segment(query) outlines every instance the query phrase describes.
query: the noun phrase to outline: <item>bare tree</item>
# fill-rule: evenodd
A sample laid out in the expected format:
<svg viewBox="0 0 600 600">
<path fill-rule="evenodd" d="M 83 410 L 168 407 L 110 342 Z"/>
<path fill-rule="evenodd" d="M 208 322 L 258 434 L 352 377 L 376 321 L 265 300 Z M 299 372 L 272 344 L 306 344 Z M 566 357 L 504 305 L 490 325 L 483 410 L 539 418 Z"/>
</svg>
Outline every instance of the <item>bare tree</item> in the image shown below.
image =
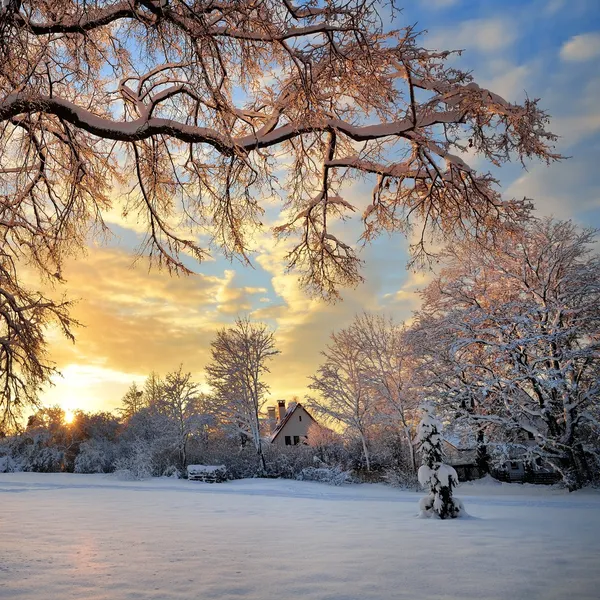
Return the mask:
<svg viewBox="0 0 600 600">
<path fill-rule="evenodd" d="M 405 327 L 394 322 L 391 318 L 369 313 L 364 313 L 355 318 L 347 332 L 356 348 L 360 349 L 360 363 L 364 381 L 369 387 L 377 407 L 376 419 L 387 424 L 398 423 L 410 460 L 411 469 L 416 474 L 415 441 L 418 418 L 418 399 L 409 384 L 412 371 L 413 356 L 408 352 L 404 337 Z"/>
<path fill-rule="evenodd" d="M 265 324 L 253 324 L 247 319 L 238 319 L 234 326 L 218 331 L 216 337 L 211 343 L 211 362 L 206 368 L 207 380 L 213 391 L 211 403 L 221 422 L 246 439 L 251 439 L 259 458 L 259 468 L 262 473 L 267 469 L 262 447 L 259 416 L 264 406 L 269 388 L 264 381 L 264 375 L 269 372 L 268 363 L 279 352 L 275 347 L 274 337 Z"/>
<path fill-rule="evenodd" d="M 28 290 L 19 281 L 13 260 L 0 248 L 0 429 L 8 429 L 17 425 L 23 407 L 29 405 L 38 406 L 37 399 L 40 389 L 56 371 L 46 357 L 44 335 L 46 326 L 52 324 L 58 326 L 69 338 L 73 339 L 71 328 L 76 322 L 68 315 L 69 302 L 57 303 L 36 292 Z"/>
<path fill-rule="evenodd" d="M 92 231 L 105 231 L 103 215 L 115 201 L 146 225 L 147 236 L 140 250 L 170 271 L 189 272 L 179 257 L 182 251 L 201 260 L 214 248 L 249 261 L 253 231 L 262 227 L 263 199 L 280 194 L 287 217 L 275 233 L 295 239 L 288 260 L 311 291 L 332 299 L 341 285 L 354 285 L 361 279 L 354 241 L 337 237 L 334 225 L 358 210 L 342 197 L 345 185 L 366 175 L 376 180 L 372 200 L 362 214 L 365 242 L 385 231 L 407 232 L 416 223 L 422 232 L 413 248 L 415 260 L 427 256 L 426 231 L 446 237 L 487 232 L 526 214 L 528 202 L 502 200 L 489 173 L 479 174 L 458 155 L 466 149 L 499 165 L 513 156 L 552 160 L 553 135 L 546 130 L 547 116 L 532 99 L 518 106 L 475 84 L 470 75 L 446 64 L 451 52 L 426 50 L 411 26 L 384 32 L 385 5 L 373 0 L 331 0 L 323 5 L 306 1 L 294 5 L 291 0 L 41 0 L 5 0 L 0 7 L 0 234 L 3 249 L 2 268 L 8 270 L 16 259 L 29 261 L 47 274 L 59 277 L 65 253 L 80 250 Z M 25 344 L 26 370 L 34 371 L 44 342 Z M 64 325 L 64 306 L 48 305 L 44 320 L 56 315 Z M 288 176 L 281 189 L 274 172 L 283 165 Z M 207 247 L 198 246 L 197 231 L 210 234 Z M 115 199 L 116 188 L 126 191 Z"/>
<path fill-rule="evenodd" d="M 144 383 L 143 393 L 143 397 L 147 406 L 153 407 L 159 403 L 163 394 L 164 382 L 157 373 L 153 371 L 146 379 Z"/>
<path fill-rule="evenodd" d="M 364 368 L 362 349 L 356 345 L 356 341 L 348 328 L 332 333 L 330 345 L 321 353 L 325 359 L 315 375 L 310 377 L 311 383 L 308 387 L 317 392 L 319 396 L 306 398 L 313 411 L 326 420 L 345 427 L 347 432 L 357 436 L 360 440 L 367 470 L 370 470 L 371 465 L 368 438 L 369 429 L 374 424 L 377 407 L 376 399 Z"/>
<path fill-rule="evenodd" d="M 446 253 L 446 267 L 423 293 L 423 306 L 417 317 L 411 340 L 412 349 L 421 357 L 426 390 L 481 429 L 497 433 L 497 441 L 511 441 L 526 459 L 547 461 L 557 469 L 570 489 L 575 489 L 591 476 L 590 464 L 600 465 L 597 441 L 600 430 L 600 423 L 597 418 L 600 390 L 600 257 L 590 249 L 596 233 L 591 230 L 580 230 L 571 223 L 546 219 L 532 222 L 521 230 L 497 239 L 496 251 L 485 252 L 469 243 L 449 248 Z"/>
<path fill-rule="evenodd" d="M 147 406 L 147 403 L 144 397 L 144 391 L 139 389 L 134 381 L 131 385 L 123 397 L 121 401 L 122 406 L 118 410 L 124 420 L 126 421 L 139 412 L 143 408 Z"/>
</svg>

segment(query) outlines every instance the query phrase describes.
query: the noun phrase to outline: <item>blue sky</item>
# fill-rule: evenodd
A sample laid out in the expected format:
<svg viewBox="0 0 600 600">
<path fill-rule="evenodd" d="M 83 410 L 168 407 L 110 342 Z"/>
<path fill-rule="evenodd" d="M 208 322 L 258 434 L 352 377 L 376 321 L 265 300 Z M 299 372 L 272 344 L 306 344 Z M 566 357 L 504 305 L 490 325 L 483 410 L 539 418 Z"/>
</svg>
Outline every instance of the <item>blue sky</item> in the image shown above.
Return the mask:
<svg viewBox="0 0 600 600">
<path fill-rule="evenodd" d="M 296 274 L 284 272 L 284 247 L 276 245 L 268 232 L 255 241 L 254 269 L 219 258 L 200 265 L 189 263 L 198 274 L 186 279 L 170 279 L 166 273 L 149 272 L 143 260 L 132 268 L 133 250 L 140 240 L 139 227 L 132 221 L 122 221 L 118 207 L 107 219 L 116 235 L 105 245 L 91 247 L 86 257 L 70 262 L 65 270 L 67 295 L 79 300 L 74 314 L 87 326 L 77 332 L 78 343 L 73 347 L 57 336 L 51 336 L 50 354 L 64 374 L 43 399 L 48 403 L 59 403 L 66 408 L 114 409 L 131 381 L 141 382 L 152 369 L 163 375 L 181 363 L 201 381 L 210 341 L 215 329 L 230 322 L 239 314 L 266 321 L 274 327 L 282 354 L 274 361 L 270 380 L 273 399 L 306 394 L 307 377 L 318 367 L 319 355 L 332 329 L 346 326 L 362 309 L 383 311 L 399 320 L 409 319 L 419 300 L 414 291 L 426 284 L 430 274 L 407 272 L 407 242 L 401 236 L 383 237 L 363 250 L 365 284 L 345 292 L 343 302 L 331 306 L 307 297 L 298 285 Z M 395 23 L 398 27 L 415 24 L 418 30 L 426 30 L 421 45 L 434 49 L 464 49 L 463 55 L 454 59 L 460 68 L 472 71 L 477 82 L 514 102 L 536 97 L 552 117 L 550 129 L 561 136 L 556 149 L 569 159 L 552 165 L 529 163 L 525 171 L 518 162 L 491 171 L 500 180 L 504 197 L 532 197 L 540 214 L 572 219 L 583 225 L 600 227 L 600 187 L 598 179 L 600 152 L 600 4 L 597 0 L 536 0 L 528 1 L 423 0 L 409 2 Z M 349 197 L 359 199 L 370 191 L 370 185 L 362 184 L 350 190 Z M 358 236 L 357 224 L 347 224 L 348 234 Z M 475 161 L 477 170 L 487 170 L 488 165 Z M 278 214 L 273 207 L 268 215 Z"/>
</svg>

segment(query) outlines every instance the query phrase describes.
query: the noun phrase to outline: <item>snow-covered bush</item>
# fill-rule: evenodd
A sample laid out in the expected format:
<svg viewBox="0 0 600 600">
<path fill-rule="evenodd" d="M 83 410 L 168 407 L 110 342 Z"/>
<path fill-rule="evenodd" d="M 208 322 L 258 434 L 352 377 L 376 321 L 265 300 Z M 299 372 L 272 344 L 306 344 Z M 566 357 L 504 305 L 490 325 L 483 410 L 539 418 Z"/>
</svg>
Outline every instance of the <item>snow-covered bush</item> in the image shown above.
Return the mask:
<svg viewBox="0 0 600 600">
<path fill-rule="evenodd" d="M 266 473 L 267 477 L 295 479 L 305 468 L 310 467 L 314 464 L 314 452 L 312 448 L 304 445 L 283 447 L 271 444 L 265 448 L 264 454 L 266 462 Z"/>
<path fill-rule="evenodd" d="M 28 446 L 28 451 L 22 458 L 21 465 L 23 471 L 40 472 L 47 473 L 63 471 L 64 453 L 61 449 L 51 446 L 47 446 L 36 444 Z"/>
<path fill-rule="evenodd" d="M 419 483 L 415 475 L 412 471 L 395 468 L 388 468 L 383 471 L 382 479 L 385 483 L 391 486 L 406 489 L 410 489 L 414 490 L 417 489 Z"/>
<path fill-rule="evenodd" d="M 429 495 L 419 501 L 420 516 L 424 518 L 436 516 L 442 519 L 459 517 L 464 509 L 461 501 L 453 497 L 452 490 L 458 483 L 458 477 L 454 468 L 443 463 L 443 456 L 441 430 L 441 423 L 433 414 L 432 407 L 425 405 L 423 409 L 423 415 L 418 427 L 418 437 L 423 463 L 418 472 L 418 479 L 422 486 L 429 488 Z"/>
<path fill-rule="evenodd" d="M 150 478 L 155 474 L 151 448 L 148 443 L 144 440 L 139 439 L 127 445 L 126 452 L 117 458 L 114 463 L 115 473 L 119 478 L 139 480 Z"/>
<path fill-rule="evenodd" d="M 350 472 L 344 471 L 337 467 L 307 467 L 302 470 L 296 478 L 297 480 L 306 481 L 313 481 L 325 483 L 338 486 L 343 484 L 352 482 L 352 478 Z"/>
<path fill-rule="evenodd" d="M 20 463 L 13 458 L 12 456 L 8 455 L 2 455 L 0 458 L 0 473 L 4 473 L 17 472 L 22 470 Z"/>
<path fill-rule="evenodd" d="M 0 473 L 15 472 L 22 471 L 21 460 L 21 456 L 19 450 L 19 438 L 16 436 L 9 436 L 2 438 L 0 436 Z"/>
<path fill-rule="evenodd" d="M 75 459 L 74 468 L 74 473 L 110 473 L 114 468 L 114 464 L 116 453 L 116 445 L 109 440 L 101 439 L 91 439 L 80 444 L 79 451 Z"/>
<path fill-rule="evenodd" d="M 163 471 L 162 476 L 162 477 L 166 477 L 175 479 L 179 479 L 182 478 L 182 474 L 180 470 L 176 467 L 174 465 L 170 465 Z"/>
<path fill-rule="evenodd" d="M 241 447 L 239 436 L 234 436 L 222 431 L 214 434 L 208 442 L 204 444 L 200 451 L 191 455 L 190 462 L 200 464 L 222 464 L 226 466 L 230 479 L 250 478 L 255 476 L 259 467 L 259 458 L 255 450 L 253 445 L 248 443 Z"/>
<path fill-rule="evenodd" d="M 347 464 L 349 455 L 344 443 L 344 438 L 338 433 L 317 423 L 312 423 L 309 427 L 307 437 L 307 444 L 313 450 L 313 454 L 325 465 L 337 465 L 342 463 Z"/>
</svg>

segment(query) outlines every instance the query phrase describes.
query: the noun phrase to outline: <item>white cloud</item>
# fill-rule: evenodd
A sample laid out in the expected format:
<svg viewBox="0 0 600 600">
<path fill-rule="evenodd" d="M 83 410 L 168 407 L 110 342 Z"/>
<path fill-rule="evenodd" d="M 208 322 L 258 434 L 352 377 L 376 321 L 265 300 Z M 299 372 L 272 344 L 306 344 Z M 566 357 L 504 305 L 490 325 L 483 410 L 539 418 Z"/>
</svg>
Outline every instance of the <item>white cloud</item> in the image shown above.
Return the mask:
<svg viewBox="0 0 600 600">
<path fill-rule="evenodd" d="M 526 197 L 534 200 L 537 216 L 553 216 L 560 219 L 573 219 L 584 224 L 585 214 L 599 205 L 600 188 L 589 176 L 595 167 L 594 159 L 590 154 L 581 152 L 568 159 L 548 166 L 541 164 L 536 165 L 512 183 L 505 191 L 504 196 L 508 198 L 521 198 Z"/>
<path fill-rule="evenodd" d="M 90 364 L 69 364 L 61 369 L 61 374 L 52 378 L 52 386 L 47 388 L 43 401 L 46 406 L 59 405 L 65 410 L 70 411 L 77 409 L 82 409 L 86 411 L 109 410 L 116 408 L 129 386 L 134 382 L 140 385 L 144 382 L 146 375 L 125 372 Z"/>
<path fill-rule="evenodd" d="M 510 20 L 503 17 L 484 19 L 475 19 L 464 21 L 453 27 L 446 27 L 442 29 L 431 29 L 431 34 L 427 40 L 427 46 L 434 49 L 472 49 L 484 52 L 494 52 L 510 46 L 517 38 L 519 33 L 516 24 Z"/>
<path fill-rule="evenodd" d="M 456 6 L 460 4 L 461 0 L 421 0 L 420 5 L 427 9 L 437 10 L 444 9 Z"/>
<path fill-rule="evenodd" d="M 488 88 L 509 101 L 513 101 L 522 100 L 528 87 L 528 83 L 533 72 L 537 71 L 528 64 L 516 65 L 502 59 L 488 61 L 486 71 L 482 73 L 484 76 L 481 80 L 480 85 Z"/>
<path fill-rule="evenodd" d="M 563 45 L 560 51 L 560 55 L 563 60 L 573 62 L 586 61 L 600 56 L 600 32 L 592 32 L 578 35 L 573 37 Z"/>
</svg>

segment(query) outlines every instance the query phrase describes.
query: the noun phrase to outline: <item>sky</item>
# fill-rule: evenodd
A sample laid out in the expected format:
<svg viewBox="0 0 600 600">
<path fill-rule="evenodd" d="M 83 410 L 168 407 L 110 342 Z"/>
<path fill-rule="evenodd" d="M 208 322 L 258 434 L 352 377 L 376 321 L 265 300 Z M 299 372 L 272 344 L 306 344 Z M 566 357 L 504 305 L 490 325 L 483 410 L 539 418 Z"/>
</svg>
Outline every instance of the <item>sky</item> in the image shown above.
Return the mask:
<svg viewBox="0 0 600 600">
<path fill-rule="evenodd" d="M 399 321 L 408 320 L 420 302 L 417 292 L 430 280 L 431 272 L 411 272 L 406 269 L 408 242 L 399 235 L 380 239 L 362 250 L 364 283 L 355 289 L 343 290 L 343 300 L 333 305 L 311 298 L 299 287 L 296 274 L 285 272 L 285 244 L 277 244 L 268 230 L 254 240 L 255 250 L 250 267 L 216 256 L 213 261 L 190 265 L 196 273 L 188 277 L 171 277 L 165 272 L 150 270 L 145 259 L 136 260 L 135 247 L 140 243 L 142 232 L 135 220 L 125 220 L 117 203 L 106 219 L 113 236 L 89 246 L 85 254 L 66 263 L 63 275 L 67 284 L 53 292 L 74 300 L 73 316 L 83 325 L 75 330 L 75 345 L 51 329 L 47 353 L 61 373 L 40 398 L 45 405 L 59 404 L 66 410 L 114 410 L 133 381 L 141 385 L 152 370 L 162 376 L 182 364 L 204 388 L 203 371 L 210 357 L 210 342 L 216 330 L 232 323 L 238 315 L 268 323 L 274 330 L 280 354 L 271 362 L 269 405 L 278 399 L 305 398 L 309 376 L 316 371 L 331 331 L 347 326 L 360 311 L 379 311 Z M 414 25 L 424 33 L 421 44 L 430 49 L 464 49 L 462 56 L 453 59 L 461 69 L 472 70 L 476 81 L 512 102 L 541 97 L 540 105 L 552 115 L 550 130 L 560 136 L 555 149 L 568 159 L 548 166 L 530 161 L 524 170 L 518 161 L 494 170 L 505 198 L 533 198 L 539 215 L 551 215 L 587 226 L 600 227 L 600 188 L 597 163 L 600 158 L 600 7 L 598 0 L 409 0 L 394 26 Z M 360 204 L 370 185 L 360 184 L 349 190 L 346 199 Z M 356 225 L 349 224 L 349 236 L 358 231 Z M 470 164 L 479 169 L 486 166 L 475 162 Z M 267 214 L 276 215 L 275 206 Z"/>
</svg>

